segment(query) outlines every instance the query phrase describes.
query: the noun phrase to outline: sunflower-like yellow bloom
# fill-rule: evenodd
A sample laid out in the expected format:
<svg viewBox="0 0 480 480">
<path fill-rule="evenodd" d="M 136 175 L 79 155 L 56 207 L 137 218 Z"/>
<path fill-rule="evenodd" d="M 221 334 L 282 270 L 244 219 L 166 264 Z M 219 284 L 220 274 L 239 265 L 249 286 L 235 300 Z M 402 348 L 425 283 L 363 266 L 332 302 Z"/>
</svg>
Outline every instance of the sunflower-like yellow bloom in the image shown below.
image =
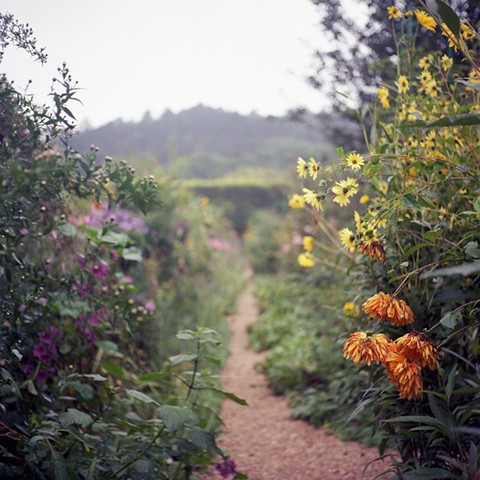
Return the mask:
<svg viewBox="0 0 480 480">
<path fill-rule="evenodd" d="M 415 9 L 415 15 L 417 20 L 419 24 L 428 30 L 433 31 L 435 31 L 437 24 L 437 23 L 434 18 L 425 12 L 421 10 L 417 9 L 416 11 Z"/>
<path fill-rule="evenodd" d="M 387 6 L 388 18 L 389 20 L 401 18 L 402 16 L 402 14 L 397 7 L 393 6 L 389 6 L 388 8 Z"/>
<path fill-rule="evenodd" d="M 353 252 L 355 251 L 356 244 L 356 240 L 355 235 L 349 228 L 345 227 L 339 232 L 339 236 L 342 244 L 348 251 Z"/>
<path fill-rule="evenodd" d="M 461 35 L 465 41 L 473 40 L 476 36 L 476 32 L 468 25 L 462 22 L 461 27 Z"/>
<path fill-rule="evenodd" d="M 316 180 L 317 177 L 319 172 L 319 166 L 313 157 L 310 157 L 308 165 L 308 169 L 309 173 L 313 180 Z"/>
<path fill-rule="evenodd" d="M 398 352 L 412 362 L 420 363 L 422 367 L 428 368 L 434 371 L 437 367 L 437 362 L 439 355 L 438 350 L 432 345 L 427 336 L 419 332 L 415 331 L 406 334 L 394 341 L 398 348 Z"/>
<path fill-rule="evenodd" d="M 382 88 L 377 88 L 378 96 L 378 98 L 384 109 L 389 109 L 390 107 L 389 94 L 389 89 L 385 87 L 380 87 Z"/>
<path fill-rule="evenodd" d="M 454 51 L 458 51 L 458 41 L 456 37 L 449 27 L 444 23 L 441 24 L 441 29 L 442 35 L 446 37 L 447 38 L 449 47 L 453 48 Z"/>
<path fill-rule="evenodd" d="M 409 400 L 413 399 L 413 397 L 422 398 L 423 383 L 420 374 L 420 368 L 418 364 L 410 362 L 404 355 L 395 351 L 392 351 L 386 355 L 385 365 L 387 374 L 391 382 L 395 384 L 399 392 L 400 398 L 405 398 Z"/>
<path fill-rule="evenodd" d="M 297 194 L 293 194 L 289 199 L 288 202 L 288 206 L 293 209 L 303 209 L 305 204 L 305 201 L 302 195 Z"/>
<path fill-rule="evenodd" d="M 359 202 L 361 204 L 365 204 L 369 202 L 370 200 L 370 199 L 369 195 L 365 194 L 360 197 Z"/>
<path fill-rule="evenodd" d="M 380 363 L 384 363 L 390 350 L 391 341 L 385 334 L 374 334 L 367 332 L 355 332 L 349 336 L 344 345 L 343 350 L 343 357 L 352 359 L 353 362 L 357 364 L 365 361 L 369 366 L 372 362 Z"/>
<path fill-rule="evenodd" d="M 410 85 L 408 79 L 405 75 L 400 75 L 398 78 L 398 91 L 400 94 L 407 93 L 410 87 Z"/>
<path fill-rule="evenodd" d="M 364 312 L 377 319 L 387 321 L 394 325 L 399 326 L 413 323 L 414 319 L 414 313 L 404 300 L 398 300 L 391 294 L 386 294 L 383 292 L 379 292 L 368 299 L 362 306 Z"/>
<path fill-rule="evenodd" d="M 360 170 L 360 168 L 364 165 L 364 161 L 363 157 L 359 154 L 355 152 L 351 152 L 353 153 L 350 153 L 346 156 L 345 161 L 350 168 L 354 171 Z"/>
<path fill-rule="evenodd" d="M 444 70 L 448 71 L 453 65 L 453 59 L 444 54 L 441 59 L 440 61 L 442 66 Z"/>
<path fill-rule="evenodd" d="M 297 172 L 299 177 L 302 178 L 306 178 L 307 174 L 309 170 L 307 162 L 301 157 L 298 157 L 297 162 Z"/>
<path fill-rule="evenodd" d="M 420 59 L 418 63 L 419 67 L 423 70 L 429 69 L 432 65 L 432 57 L 428 55 L 421 58 Z"/>
<path fill-rule="evenodd" d="M 348 205 L 350 202 L 350 197 L 358 193 L 358 184 L 355 179 L 351 178 L 347 178 L 346 180 L 341 180 L 335 184 L 332 188 L 332 192 L 336 195 L 332 200 L 342 206 Z"/>
<path fill-rule="evenodd" d="M 312 206 L 318 210 L 323 210 L 322 203 L 321 205 L 321 200 L 323 200 L 323 196 L 317 193 L 316 193 L 309 189 L 305 188 L 303 188 L 304 195 L 303 196 L 305 203 L 306 203 Z"/>
<path fill-rule="evenodd" d="M 351 317 L 355 317 L 359 316 L 360 312 L 359 308 L 355 303 L 351 302 L 346 302 L 343 307 L 343 308 L 345 315 Z"/>
<path fill-rule="evenodd" d="M 303 245 L 304 249 L 308 252 L 310 252 L 313 250 L 314 246 L 314 240 L 312 236 L 304 236 L 303 239 Z"/>
<path fill-rule="evenodd" d="M 299 265 L 305 268 L 311 268 L 315 265 L 315 261 L 311 253 L 309 252 L 305 252 L 300 254 L 297 258 Z"/>
</svg>

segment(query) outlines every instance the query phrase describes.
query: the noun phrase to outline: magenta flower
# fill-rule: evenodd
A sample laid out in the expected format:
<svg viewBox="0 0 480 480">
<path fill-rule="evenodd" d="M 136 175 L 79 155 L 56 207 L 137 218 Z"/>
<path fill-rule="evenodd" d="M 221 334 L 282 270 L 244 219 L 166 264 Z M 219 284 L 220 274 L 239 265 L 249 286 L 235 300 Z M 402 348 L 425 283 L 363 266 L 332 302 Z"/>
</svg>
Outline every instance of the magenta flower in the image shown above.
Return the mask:
<svg viewBox="0 0 480 480">
<path fill-rule="evenodd" d="M 232 477 L 236 475 L 237 473 L 235 461 L 231 458 L 225 458 L 224 460 L 215 464 L 215 468 L 222 478 L 226 479 L 232 476 Z"/>
<path fill-rule="evenodd" d="M 92 265 L 90 270 L 93 275 L 96 279 L 101 279 L 106 277 L 108 270 L 108 269 L 107 265 L 102 262 L 98 262 Z"/>
</svg>

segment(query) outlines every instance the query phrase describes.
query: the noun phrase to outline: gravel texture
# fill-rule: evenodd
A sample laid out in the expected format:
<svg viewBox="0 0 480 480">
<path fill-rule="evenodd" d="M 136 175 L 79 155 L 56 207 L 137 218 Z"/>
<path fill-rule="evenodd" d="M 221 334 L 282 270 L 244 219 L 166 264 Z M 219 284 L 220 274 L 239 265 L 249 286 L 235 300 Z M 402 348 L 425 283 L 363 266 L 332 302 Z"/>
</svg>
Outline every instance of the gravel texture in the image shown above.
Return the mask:
<svg viewBox="0 0 480 480">
<path fill-rule="evenodd" d="M 253 283 L 249 282 L 247 287 L 237 304 L 237 313 L 229 318 L 231 333 L 230 346 L 231 354 L 222 375 L 223 388 L 234 393 L 248 402 L 248 406 L 238 405 L 231 401 L 224 401 L 220 415 L 225 423 L 223 433 L 219 440 L 219 446 L 228 452 L 235 460 L 238 470 L 248 475 L 251 480 L 360 480 L 387 479 L 391 474 L 375 477 L 389 467 L 388 460 L 380 461 L 378 451 L 355 442 L 343 442 L 326 429 L 313 427 L 302 421 L 290 420 L 291 411 L 284 397 L 274 396 L 268 388 L 264 377 L 256 371 L 255 367 L 263 356 L 248 348 L 247 327 L 257 320 L 257 307 L 252 293 Z M 206 475 L 202 476 L 203 480 L 212 480 L 221 478 L 217 472 L 213 471 Z"/>
</svg>

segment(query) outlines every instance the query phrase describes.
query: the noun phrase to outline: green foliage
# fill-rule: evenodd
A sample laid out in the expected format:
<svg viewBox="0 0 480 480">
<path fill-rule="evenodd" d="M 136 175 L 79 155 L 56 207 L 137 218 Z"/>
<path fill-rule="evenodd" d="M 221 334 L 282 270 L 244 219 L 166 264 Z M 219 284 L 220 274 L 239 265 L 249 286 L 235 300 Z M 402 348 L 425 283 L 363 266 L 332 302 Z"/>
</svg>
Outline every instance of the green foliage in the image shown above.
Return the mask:
<svg viewBox="0 0 480 480">
<path fill-rule="evenodd" d="M 0 79 L 1 182 L 0 273 L 0 394 L 1 478 L 48 479 L 192 478 L 193 470 L 213 463 L 215 457 L 224 453 L 216 446 L 215 435 L 219 422 L 215 411 L 221 397 L 244 404 L 235 394 L 218 389 L 218 372 L 225 354 L 220 336 L 211 326 L 225 330 L 222 320 L 231 307 L 240 283 L 234 278 L 236 264 L 228 258 L 235 245 L 220 237 L 227 231 L 213 211 L 207 211 L 187 193 L 171 187 L 166 179 L 160 187 L 153 177 L 137 178 L 134 167 L 107 157 L 101 161 L 94 146 L 85 154 L 71 148 L 71 135 L 76 123 L 67 105 L 76 99 L 77 89 L 65 64 L 61 66 L 51 92 L 52 106 L 37 106 L 32 98 L 17 91 L 4 75 Z M 45 58 L 31 38 L 31 30 L 6 15 L 0 15 L 0 35 L 2 51 L 9 41 L 44 62 Z M 205 297 L 209 288 L 224 293 L 220 300 L 210 303 Z M 160 190 L 165 216 L 160 209 L 143 218 L 135 211 L 147 212 L 160 205 Z M 214 238 L 231 248 L 215 249 Z M 173 329 L 188 328 L 175 337 Z M 165 228 L 155 232 L 156 224 Z M 165 296 L 174 300 L 162 303 Z"/>
</svg>

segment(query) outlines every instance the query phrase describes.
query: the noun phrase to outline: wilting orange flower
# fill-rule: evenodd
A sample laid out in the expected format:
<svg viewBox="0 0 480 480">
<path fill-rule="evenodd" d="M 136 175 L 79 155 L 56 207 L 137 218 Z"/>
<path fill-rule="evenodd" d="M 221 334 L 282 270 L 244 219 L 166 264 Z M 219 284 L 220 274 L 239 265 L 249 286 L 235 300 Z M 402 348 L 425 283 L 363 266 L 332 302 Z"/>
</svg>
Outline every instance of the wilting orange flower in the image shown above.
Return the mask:
<svg viewBox="0 0 480 480">
<path fill-rule="evenodd" d="M 422 367 L 427 367 L 433 370 L 437 368 L 437 362 L 439 355 L 438 350 L 432 345 L 427 336 L 422 333 L 414 331 L 406 334 L 396 340 L 395 343 L 398 348 L 398 352 L 406 357 L 409 361 L 420 363 Z"/>
<path fill-rule="evenodd" d="M 392 383 L 394 383 L 398 389 L 400 398 L 404 398 L 411 400 L 414 396 L 418 398 L 422 397 L 423 382 L 420 376 L 420 367 L 418 364 L 410 362 L 405 356 L 400 353 L 392 351 L 386 357 L 385 365 L 387 374 Z"/>
<path fill-rule="evenodd" d="M 387 355 L 390 351 L 389 346 L 393 343 L 385 334 L 373 334 L 369 332 L 355 332 L 349 336 L 344 345 L 343 350 L 343 354 L 345 358 L 351 358 L 353 362 L 357 364 L 365 360 L 368 366 L 372 361 L 379 363 L 384 363 Z"/>
<path fill-rule="evenodd" d="M 363 255 L 367 255 L 372 258 L 378 261 L 384 262 L 386 258 L 385 251 L 380 241 L 376 240 L 372 240 L 370 241 L 364 241 L 359 243 L 357 248 Z"/>
<path fill-rule="evenodd" d="M 414 313 L 404 300 L 398 300 L 391 294 L 386 294 L 380 291 L 379 293 L 369 298 L 362 306 L 364 312 L 378 319 L 387 321 L 394 325 L 398 326 L 410 324 L 414 321 Z"/>
</svg>

